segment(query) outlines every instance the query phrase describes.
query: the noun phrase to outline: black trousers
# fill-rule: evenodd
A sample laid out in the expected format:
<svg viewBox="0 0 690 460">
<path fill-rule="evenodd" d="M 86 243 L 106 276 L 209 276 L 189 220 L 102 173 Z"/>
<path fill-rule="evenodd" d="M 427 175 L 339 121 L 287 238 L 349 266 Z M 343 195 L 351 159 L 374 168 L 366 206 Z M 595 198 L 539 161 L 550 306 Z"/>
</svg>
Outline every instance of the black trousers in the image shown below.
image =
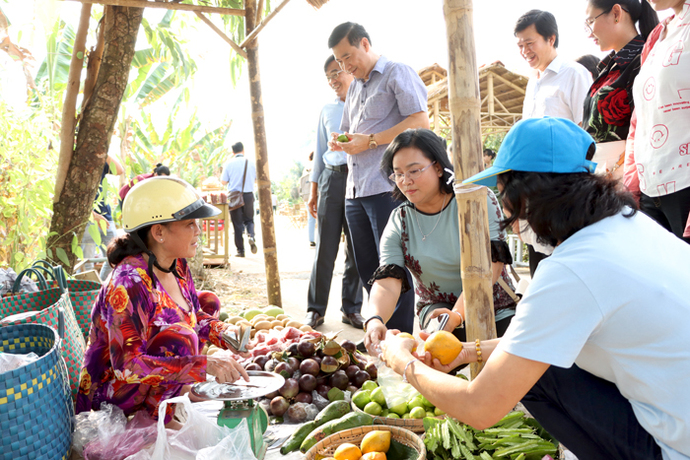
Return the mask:
<svg viewBox="0 0 690 460">
<path fill-rule="evenodd" d="M 551 366 L 521 401 L 526 408 L 544 428 L 582 460 L 661 460 L 662 456 L 660 448 L 649 433 L 642 428 L 634 414 L 630 402 L 622 396 L 615 384 L 597 377 L 574 365 L 568 369 Z"/>
<path fill-rule="evenodd" d="M 244 206 L 236 209 L 230 212 L 230 215 L 234 231 L 234 238 L 235 244 L 238 254 L 244 254 L 245 252 L 243 237 L 244 230 L 246 229 L 248 236 L 253 238 L 255 236 L 254 227 L 254 196 L 252 192 L 243 193 Z"/>
<path fill-rule="evenodd" d="M 690 237 L 682 237 L 684 232 L 690 212 L 690 187 L 667 195 L 656 197 L 651 197 L 642 193 L 640 200 L 640 210 L 645 214 L 656 221 L 662 226 L 686 242 L 690 244 Z"/>
<path fill-rule="evenodd" d="M 334 267 L 338 252 L 342 233 L 345 233 L 345 264 L 342 281 L 341 309 L 344 314 L 360 313 L 363 299 L 362 286 L 357 269 L 352 246 L 352 242 L 345 215 L 345 199 L 347 172 L 334 170 L 325 168 L 320 175 L 318 185 L 319 192 L 317 208 L 317 223 L 316 248 L 314 262 L 311 274 L 308 295 L 308 311 L 317 311 L 321 316 L 325 315 L 329 297 Z"/>
<path fill-rule="evenodd" d="M 391 192 L 376 195 L 352 199 L 346 199 L 345 212 L 353 243 L 355 259 L 360 278 L 366 290 L 370 292 L 371 287 L 368 283 L 379 265 L 379 246 L 380 238 L 387 223 L 390 213 L 401 203 L 392 198 Z M 410 289 L 399 298 L 392 316 L 386 324 L 387 328 L 412 333 L 415 315 L 414 308 L 414 290 Z M 406 270 L 409 286 L 413 285 L 410 273 Z"/>
</svg>

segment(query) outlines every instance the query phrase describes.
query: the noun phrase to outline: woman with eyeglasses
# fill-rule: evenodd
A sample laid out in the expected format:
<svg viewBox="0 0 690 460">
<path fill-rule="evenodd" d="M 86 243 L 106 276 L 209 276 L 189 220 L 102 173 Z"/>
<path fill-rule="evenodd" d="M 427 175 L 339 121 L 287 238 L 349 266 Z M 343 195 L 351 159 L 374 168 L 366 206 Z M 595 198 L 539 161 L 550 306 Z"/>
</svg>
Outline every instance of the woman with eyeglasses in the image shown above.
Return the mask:
<svg viewBox="0 0 690 460">
<path fill-rule="evenodd" d="M 404 266 L 412 275 L 416 300 L 416 312 L 423 330 L 433 318 L 443 313 L 450 314 L 445 330 L 453 332 L 461 341 L 465 340 L 464 320 L 465 316 L 460 267 L 460 255 L 458 213 L 453 187 L 453 171 L 445 149 L 445 141 L 428 129 L 414 129 L 399 134 L 388 147 L 382 159 L 382 170 L 396 186 L 392 192 L 397 199 L 407 200 L 392 212 L 381 239 L 380 248 L 380 265 L 370 281 L 372 285 L 369 303 L 370 316 L 365 325 L 366 334 L 364 343 L 370 353 L 378 355 L 378 344 L 385 336 L 387 330 L 385 323 L 392 315 L 399 296 L 410 288 L 405 275 Z M 503 265 L 513 263 L 504 235 L 498 225 L 503 217 L 495 195 L 489 189 L 487 197 L 492 257 L 492 278 L 494 285 L 494 305 L 498 337 L 502 336 L 515 312 L 516 303 L 511 296 L 513 287 Z M 499 277 L 510 289 L 511 295 L 498 283 Z"/>
<path fill-rule="evenodd" d="M 674 14 L 659 24 L 650 35 L 642 52 L 642 66 L 633 88 L 635 111 L 632 118 L 632 125 L 626 149 L 625 184 L 639 200 L 640 210 L 685 242 L 690 244 L 690 3 L 686 0 L 649 0 L 656 11 L 671 9 Z"/>
<path fill-rule="evenodd" d="M 600 170 L 606 169 L 609 174 L 618 177 L 622 176 L 622 168 L 625 152 L 625 141 L 628 135 L 631 116 L 634 106 L 632 91 L 633 83 L 640 70 L 640 56 L 646 38 L 659 22 L 656 13 L 646 0 L 588 0 L 586 10 L 585 31 L 603 51 L 612 51 L 599 65 L 599 75 L 594 81 L 585 99 L 584 106 L 583 128 L 593 137 L 597 144 L 599 154 L 596 159 L 600 164 Z M 639 26 L 639 33 L 635 25 Z"/>
</svg>

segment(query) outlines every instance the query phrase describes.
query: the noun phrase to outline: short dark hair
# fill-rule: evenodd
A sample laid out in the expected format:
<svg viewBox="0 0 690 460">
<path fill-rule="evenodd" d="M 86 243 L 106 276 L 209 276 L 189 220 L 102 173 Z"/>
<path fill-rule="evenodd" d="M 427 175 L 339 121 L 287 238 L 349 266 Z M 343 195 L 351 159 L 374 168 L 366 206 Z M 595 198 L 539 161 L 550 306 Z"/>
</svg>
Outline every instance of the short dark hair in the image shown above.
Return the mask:
<svg viewBox="0 0 690 460">
<path fill-rule="evenodd" d="M 549 12 L 534 9 L 524 14 L 518 19 L 514 29 L 514 34 L 516 35 L 526 29 L 533 24 L 534 24 L 537 31 L 547 41 L 551 36 L 555 36 L 554 48 L 558 48 L 559 38 L 557 23 L 553 14 Z"/>
<path fill-rule="evenodd" d="M 368 34 L 362 25 L 351 22 L 347 22 L 339 25 L 333 30 L 328 40 L 328 48 L 331 49 L 338 45 L 342 40 L 343 38 L 347 37 L 349 44 L 358 48 L 362 38 L 366 38 L 371 46 L 371 40 Z"/>
<path fill-rule="evenodd" d="M 540 242 L 554 246 L 564 241 L 578 231 L 603 219 L 620 213 L 626 206 L 633 210 L 624 215 L 629 218 L 637 212 L 637 205 L 631 193 L 623 189 L 616 180 L 604 176 L 585 173 L 572 173 L 568 174 L 510 171 L 497 176 L 497 183 L 503 187 L 501 197 L 503 208 L 511 215 L 501 222 L 502 229 L 509 227 L 519 219 L 526 219 L 537 236 Z"/>
<path fill-rule="evenodd" d="M 324 73 L 328 73 L 328 67 L 329 67 L 331 63 L 335 62 L 335 58 L 332 54 L 330 55 L 329 55 L 325 62 L 324 67 Z"/>
<path fill-rule="evenodd" d="M 601 10 L 606 13 L 610 12 L 616 4 L 619 4 L 623 10 L 627 12 L 631 17 L 633 24 L 639 23 L 640 35 L 646 40 L 649 34 L 659 24 L 658 16 L 656 12 L 652 7 L 647 0 L 589 0 L 590 5 Z"/>
<path fill-rule="evenodd" d="M 153 171 L 154 175 L 159 176 L 163 175 L 168 176 L 170 176 L 170 172 L 169 167 L 162 164 L 163 163 L 158 163 L 154 169 Z"/>
<path fill-rule="evenodd" d="M 242 143 L 240 142 L 238 142 L 233 145 L 232 144 L 232 149 L 233 153 L 237 154 L 238 153 L 243 152 L 244 148 Z"/>
<path fill-rule="evenodd" d="M 496 153 L 491 149 L 486 148 L 486 149 L 483 150 L 483 155 L 488 156 L 492 159 L 492 160 L 496 158 Z"/>
<path fill-rule="evenodd" d="M 575 59 L 575 61 L 585 67 L 589 71 L 594 81 L 599 76 L 599 71 L 598 67 L 600 62 L 601 62 L 599 58 L 591 54 L 587 54 L 579 57 Z"/>
<path fill-rule="evenodd" d="M 426 129 L 419 128 L 417 129 L 408 129 L 398 135 L 389 145 L 384 153 L 381 162 L 381 170 L 385 177 L 390 181 L 389 176 L 394 172 L 392 163 L 394 157 L 400 149 L 410 147 L 414 147 L 420 150 L 426 158 L 440 165 L 443 173 L 439 180 L 439 187 L 442 192 L 449 193 L 454 193 L 453 188 L 453 183 L 449 180 L 451 176 L 453 169 L 446 152 L 446 141 L 437 135 L 433 131 Z M 391 193 L 395 199 L 400 200 L 407 199 L 394 182 L 395 187 Z"/>
</svg>

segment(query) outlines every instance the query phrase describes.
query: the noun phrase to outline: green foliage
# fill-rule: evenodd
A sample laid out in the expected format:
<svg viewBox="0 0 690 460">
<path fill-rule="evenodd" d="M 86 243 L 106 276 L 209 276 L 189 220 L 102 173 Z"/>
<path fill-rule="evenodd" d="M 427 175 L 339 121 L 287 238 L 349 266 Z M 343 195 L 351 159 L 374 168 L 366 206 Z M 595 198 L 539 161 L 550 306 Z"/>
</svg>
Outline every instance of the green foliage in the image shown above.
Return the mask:
<svg viewBox="0 0 690 460">
<path fill-rule="evenodd" d="M 0 239 L 4 242 L 0 247 L 0 265 L 8 265 L 18 271 L 45 253 L 45 243 L 52 213 L 52 199 L 54 190 L 54 174 L 57 164 L 57 153 L 51 146 L 51 142 L 55 135 L 48 117 L 43 113 L 24 114 L 14 113 L 0 100 L 0 113 L 4 114 L 0 119 Z"/>
<path fill-rule="evenodd" d="M 495 133 L 491 133 L 487 135 L 484 139 L 483 146 L 484 149 L 490 149 L 497 153 L 507 133 L 505 132 L 497 132 Z"/>
<path fill-rule="evenodd" d="M 299 192 L 299 182 L 304 170 L 303 164 L 299 161 L 295 161 L 287 174 L 278 182 L 272 182 L 272 191 L 277 197 L 279 202 L 283 203 L 287 203 L 291 206 L 302 201 Z"/>
</svg>

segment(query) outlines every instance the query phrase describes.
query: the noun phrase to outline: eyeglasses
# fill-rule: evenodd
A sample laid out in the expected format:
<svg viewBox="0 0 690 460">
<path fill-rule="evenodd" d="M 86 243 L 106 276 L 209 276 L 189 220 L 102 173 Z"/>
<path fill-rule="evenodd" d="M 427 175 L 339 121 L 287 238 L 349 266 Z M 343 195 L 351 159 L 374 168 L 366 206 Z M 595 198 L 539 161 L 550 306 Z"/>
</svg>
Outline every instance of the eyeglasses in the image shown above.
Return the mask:
<svg viewBox="0 0 690 460">
<path fill-rule="evenodd" d="M 392 173 L 389 177 L 390 180 L 397 183 L 401 182 L 406 176 L 408 180 L 414 181 L 419 178 L 423 172 L 436 163 L 435 161 L 425 167 L 420 169 L 416 169 L 408 171 L 405 173 Z"/>
<path fill-rule="evenodd" d="M 587 33 L 593 33 L 592 26 L 597 19 L 602 16 L 609 13 L 612 10 L 608 10 L 603 12 L 595 17 L 591 19 L 586 19 L 584 22 L 584 31 Z"/>
<path fill-rule="evenodd" d="M 340 71 L 333 72 L 327 75 L 326 76 L 327 80 L 329 83 L 335 81 L 343 71 L 344 70 L 338 70 Z"/>
</svg>

